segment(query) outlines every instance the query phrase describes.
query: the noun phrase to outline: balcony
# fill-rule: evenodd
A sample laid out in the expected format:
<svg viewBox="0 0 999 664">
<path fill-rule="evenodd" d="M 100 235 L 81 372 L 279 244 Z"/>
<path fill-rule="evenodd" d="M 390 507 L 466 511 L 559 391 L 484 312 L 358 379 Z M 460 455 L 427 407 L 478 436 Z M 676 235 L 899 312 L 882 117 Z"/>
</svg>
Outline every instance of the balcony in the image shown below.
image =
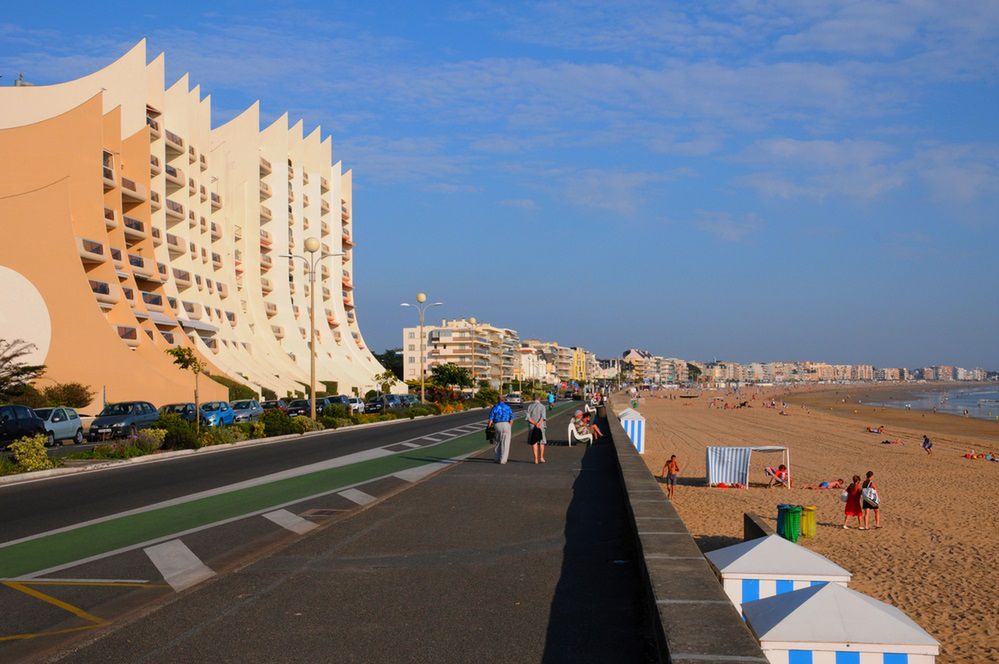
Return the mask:
<svg viewBox="0 0 999 664">
<path fill-rule="evenodd" d="M 288 194 L 288 198 L 289 202 L 294 202 L 295 200 L 295 195 L 290 185 L 289 184 Z"/>
<path fill-rule="evenodd" d="M 200 304 L 187 301 L 182 302 L 183 309 L 187 317 L 194 320 L 200 320 L 203 316 L 203 306 Z"/>
<path fill-rule="evenodd" d="M 288 179 L 291 180 L 294 178 L 294 167 L 291 161 L 292 160 L 288 160 Z"/>
<path fill-rule="evenodd" d="M 330 299 L 331 295 L 331 291 L 329 287 L 323 286 L 322 288 L 322 292 L 324 300 L 326 300 Z"/>
<path fill-rule="evenodd" d="M 197 186 L 193 178 L 188 178 L 188 196 L 194 197 L 197 193 Z"/>
<path fill-rule="evenodd" d="M 351 239 L 350 235 L 346 233 L 342 233 L 342 243 L 344 247 L 350 247 L 355 246 Z"/>
<path fill-rule="evenodd" d="M 220 195 L 214 192 L 210 194 L 211 201 L 211 205 L 213 210 L 219 210 L 222 206 L 222 199 Z"/>
<path fill-rule="evenodd" d="M 279 340 L 283 339 L 285 335 L 284 332 L 284 327 L 276 325 L 272 325 L 271 328 L 273 333 L 275 337 Z"/>
<path fill-rule="evenodd" d="M 203 202 L 207 201 L 208 197 L 207 190 L 204 185 L 200 185 L 199 190 L 199 201 Z"/>
<path fill-rule="evenodd" d="M 161 163 L 159 158 L 154 155 L 150 155 L 150 169 L 151 175 L 159 175 L 162 171 Z"/>
<path fill-rule="evenodd" d="M 131 265 L 133 274 L 137 277 L 145 279 L 153 278 L 154 272 L 150 264 L 141 256 L 134 254 L 129 254 L 128 256 L 129 264 Z"/>
<path fill-rule="evenodd" d="M 323 235 L 327 235 L 331 232 L 329 224 L 327 222 L 323 221 L 320 225 L 321 234 Z"/>
<path fill-rule="evenodd" d="M 237 318 L 235 313 L 230 311 L 226 311 L 225 314 L 226 318 L 232 327 L 235 327 L 237 324 Z"/>
<path fill-rule="evenodd" d="M 178 220 L 184 220 L 184 207 L 182 204 L 167 198 L 166 201 L 166 216 Z"/>
<path fill-rule="evenodd" d="M 228 297 L 228 293 L 229 293 L 227 285 L 221 282 L 217 282 L 217 289 L 220 297 L 224 298 Z"/>
<path fill-rule="evenodd" d="M 209 228 L 207 220 L 202 216 L 199 221 L 200 229 L 201 233 L 205 233 L 208 232 Z"/>
<path fill-rule="evenodd" d="M 139 346 L 139 337 L 137 328 L 133 326 L 116 325 L 116 328 L 118 335 L 127 345 L 133 348 Z"/>
<path fill-rule="evenodd" d="M 126 215 L 123 218 L 125 240 L 138 241 L 146 239 L 148 236 L 145 229 L 145 225 L 142 221 Z"/>
<path fill-rule="evenodd" d="M 79 253 L 83 262 L 95 264 L 105 263 L 106 259 L 104 245 L 95 241 L 83 238 L 77 237 L 76 240 Z"/>
<path fill-rule="evenodd" d="M 176 268 L 173 268 L 172 273 L 176 284 L 180 289 L 184 289 L 188 288 L 192 285 L 192 281 L 190 272 Z"/>
<path fill-rule="evenodd" d="M 169 297 L 168 295 L 167 300 L 170 308 L 175 312 L 178 310 L 178 303 L 176 299 L 177 298 Z"/>
<path fill-rule="evenodd" d="M 260 246 L 269 248 L 272 244 L 272 237 L 270 233 L 265 230 L 261 229 L 260 231 Z"/>
<path fill-rule="evenodd" d="M 270 255 L 266 254 L 262 254 L 260 258 L 261 269 L 264 271 L 270 270 L 272 266 L 273 261 Z"/>
<path fill-rule="evenodd" d="M 352 283 L 349 277 L 345 276 L 343 276 L 341 280 L 343 288 L 347 289 L 351 289 L 353 288 Z"/>
<path fill-rule="evenodd" d="M 216 269 L 220 269 L 222 266 L 222 259 L 219 253 L 212 252 L 211 257 L 212 255 L 212 261 L 213 265 Z"/>
<path fill-rule="evenodd" d="M 184 139 L 178 135 L 168 130 L 165 130 L 165 144 L 167 149 L 179 154 L 184 152 L 185 148 Z"/>
<path fill-rule="evenodd" d="M 188 151 L 189 163 L 193 164 L 197 162 L 198 154 L 194 146 L 189 146 Z"/>
<path fill-rule="evenodd" d="M 112 285 L 104 281 L 94 280 L 89 280 L 89 284 L 98 302 L 104 305 L 109 305 L 101 308 L 109 308 L 120 300 L 116 289 L 112 289 Z"/>
<path fill-rule="evenodd" d="M 237 225 L 232 228 L 233 236 L 234 240 L 242 240 L 242 227 Z"/>
<path fill-rule="evenodd" d="M 265 302 L 265 310 L 268 317 L 272 317 L 277 315 L 278 311 L 277 305 L 270 302 Z"/>
<path fill-rule="evenodd" d="M 117 211 L 111 208 L 104 208 L 104 215 L 105 223 L 107 230 L 111 230 L 118 227 L 118 215 Z"/>
<path fill-rule="evenodd" d="M 165 178 L 167 182 L 178 187 L 184 186 L 186 176 L 183 169 L 177 167 L 170 164 L 165 165 Z"/>
<path fill-rule="evenodd" d="M 102 177 L 105 191 L 116 186 L 116 175 L 114 165 L 114 158 L 113 153 L 105 150 L 102 157 Z"/>
<path fill-rule="evenodd" d="M 168 331 L 160 330 L 161 336 L 172 346 L 176 345 L 175 342 L 175 338 L 173 333 Z"/>
<path fill-rule="evenodd" d="M 272 212 L 270 208 L 264 205 L 260 205 L 260 218 L 261 222 L 267 222 L 272 220 L 273 218 Z"/>
<path fill-rule="evenodd" d="M 159 228 L 154 226 L 150 226 L 150 233 L 152 237 L 154 246 L 161 246 L 162 242 L 162 234 Z"/>
<path fill-rule="evenodd" d="M 222 236 L 221 228 L 218 223 L 212 222 L 210 226 L 211 232 L 211 239 L 214 241 L 221 240 Z"/>
<path fill-rule="evenodd" d="M 207 162 L 207 158 L 205 154 L 201 154 L 199 157 L 199 167 L 201 171 L 207 170 L 208 166 Z"/>
<path fill-rule="evenodd" d="M 264 200 L 272 196 L 272 189 L 270 185 L 264 181 L 260 181 L 259 188 L 260 200 Z"/>
<path fill-rule="evenodd" d="M 328 192 L 330 187 L 328 179 L 324 176 L 320 176 L 320 188 L 323 193 Z"/>
<path fill-rule="evenodd" d="M 123 258 L 122 251 L 119 249 L 111 247 L 109 251 L 114 265 L 117 269 L 123 268 Z"/>
<path fill-rule="evenodd" d="M 308 172 L 303 171 L 303 175 L 302 173 L 303 179 L 303 184 L 308 185 L 310 181 L 310 178 Z"/>
<path fill-rule="evenodd" d="M 168 273 L 168 269 L 166 264 L 162 263 L 157 263 L 157 270 L 160 275 L 162 279 L 166 280 Z"/>
<path fill-rule="evenodd" d="M 350 310 L 354 309 L 354 305 L 352 301 L 351 301 L 349 297 L 344 297 L 343 299 L 344 307 L 349 310 Z"/>
<path fill-rule="evenodd" d="M 161 312 L 164 310 L 163 301 L 163 296 L 157 293 L 147 292 L 143 291 L 141 295 L 143 301 L 148 309 L 152 311 Z"/>
<path fill-rule="evenodd" d="M 323 197 L 320 204 L 322 214 L 326 214 L 331 211 L 331 207 L 329 202 Z"/>
<path fill-rule="evenodd" d="M 155 140 L 161 137 L 161 130 L 159 122 L 151 117 L 147 115 L 146 118 L 146 123 L 149 130 L 150 138 Z"/>
<path fill-rule="evenodd" d="M 167 232 L 166 237 L 168 250 L 171 255 L 180 255 L 184 253 L 184 246 L 182 240 L 177 236 Z"/>
<path fill-rule="evenodd" d="M 303 202 L 303 206 L 308 207 L 310 204 L 310 200 L 308 195 L 307 194 L 303 194 L 302 198 Z"/>
<path fill-rule="evenodd" d="M 160 193 L 152 189 L 149 194 L 151 210 L 156 211 L 162 209 L 162 203 Z"/>
<path fill-rule="evenodd" d="M 335 328 L 339 326 L 339 323 L 334 314 L 331 310 L 327 309 L 326 312 L 327 322 L 331 328 Z"/>
<path fill-rule="evenodd" d="M 145 185 L 136 182 L 128 178 L 121 177 L 121 182 L 122 194 L 123 198 L 128 199 L 134 202 L 143 202 L 147 199 L 147 194 Z"/>
<path fill-rule="evenodd" d="M 308 217 L 303 217 L 303 230 L 307 230 L 311 227 L 311 223 Z"/>
<path fill-rule="evenodd" d="M 269 175 L 272 171 L 272 166 L 270 161 L 261 156 L 259 160 L 259 171 L 261 175 Z"/>
<path fill-rule="evenodd" d="M 261 289 L 264 294 L 270 294 L 273 290 L 273 286 L 270 280 L 261 276 Z"/>
</svg>

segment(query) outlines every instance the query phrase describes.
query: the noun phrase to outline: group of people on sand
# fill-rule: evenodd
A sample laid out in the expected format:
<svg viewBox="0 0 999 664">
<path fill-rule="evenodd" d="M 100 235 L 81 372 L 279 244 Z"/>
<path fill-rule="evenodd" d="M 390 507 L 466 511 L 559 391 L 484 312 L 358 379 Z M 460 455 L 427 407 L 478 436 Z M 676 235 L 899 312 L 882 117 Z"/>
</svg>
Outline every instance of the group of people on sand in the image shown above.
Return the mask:
<svg viewBox="0 0 999 664">
<path fill-rule="evenodd" d="M 858 475 L 854 475 L 850 484 L 842 493 L 842 498 L 845 503 L 843 529 L 852 528 L 849 524 L 851 517 L 856 518 L 858 530 L 871 530 L 870 517 L 873 512 L 874 522 L 873 528 L 878 529 L 882 527 L 880 521 L 880 507 L 881 497 L 874 479 L 874 471 L 868 471 L 864 480 Z"/>
</svg>

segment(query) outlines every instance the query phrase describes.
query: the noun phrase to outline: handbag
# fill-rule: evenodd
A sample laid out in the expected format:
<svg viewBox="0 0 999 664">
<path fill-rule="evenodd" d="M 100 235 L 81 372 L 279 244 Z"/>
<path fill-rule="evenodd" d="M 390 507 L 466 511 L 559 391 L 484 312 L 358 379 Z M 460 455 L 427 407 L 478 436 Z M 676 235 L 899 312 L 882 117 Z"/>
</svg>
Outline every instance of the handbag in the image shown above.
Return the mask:
<svg viewBox="0 0 999 664">
<path fill-rule="evenodd" d="M 485 431 L 485 435 L 486 441 L 490 443 L 494 442 L 495 430 L 494 426 L 491 423 L 486 425 Z"/>
<path fill-rule="evenodd" d="M 869 486 L 862 489 L 862 496 L 865 501 L 871 505 L 878 507 L 879 505 L 879 496 L 877 491 L 873 486 Z"/>
</svg>

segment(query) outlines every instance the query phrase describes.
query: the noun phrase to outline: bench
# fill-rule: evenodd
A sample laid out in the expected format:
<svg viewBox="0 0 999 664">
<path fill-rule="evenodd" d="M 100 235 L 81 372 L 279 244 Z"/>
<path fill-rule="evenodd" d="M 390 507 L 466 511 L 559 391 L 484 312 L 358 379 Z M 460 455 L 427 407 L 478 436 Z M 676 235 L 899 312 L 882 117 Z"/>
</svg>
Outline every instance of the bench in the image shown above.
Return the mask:
<svg viewBox="0 0 999 664">
<path fill-rule="evenodd" d="M 570 420 L 567 434 L 568 446 L 572 446 L 574 437 L 579 442 L 584 442 L 588 444 L 592 444 L 593 440 L 592 434 L 581 435 L 577 433 L 573 424 L 572 420 Z"/>
</svg>

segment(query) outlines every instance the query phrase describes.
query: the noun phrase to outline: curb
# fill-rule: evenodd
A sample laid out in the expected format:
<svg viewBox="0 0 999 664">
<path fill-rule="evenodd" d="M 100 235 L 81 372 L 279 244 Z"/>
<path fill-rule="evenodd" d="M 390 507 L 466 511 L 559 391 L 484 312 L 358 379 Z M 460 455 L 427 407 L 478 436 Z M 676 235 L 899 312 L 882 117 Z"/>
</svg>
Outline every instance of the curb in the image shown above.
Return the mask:
<svg viewBox="0 0 999 664">
<path fill-rule="evenodd" d="M 440 418 L 481 410 L 486 408 L 473 408 L 459 413 L 417 416 L 418 417 L 350 425 L 339 428 L 262 438 L 204 447 L 195 450 L 187 449 L 155 453 L 126 459 L 101 461 L 83 466 L 67 468 L 57 468 L 0 476 L 0 487 L 4 486 L 31 482 L 90 472 L 126 467 L 130 465 L 163 462 L 190 455 L 218 453 L 251 447 L 273 444 L 321 435 L 334 435 L 341 432 L 399 424 L 419 419 Z"/>
</svg>

